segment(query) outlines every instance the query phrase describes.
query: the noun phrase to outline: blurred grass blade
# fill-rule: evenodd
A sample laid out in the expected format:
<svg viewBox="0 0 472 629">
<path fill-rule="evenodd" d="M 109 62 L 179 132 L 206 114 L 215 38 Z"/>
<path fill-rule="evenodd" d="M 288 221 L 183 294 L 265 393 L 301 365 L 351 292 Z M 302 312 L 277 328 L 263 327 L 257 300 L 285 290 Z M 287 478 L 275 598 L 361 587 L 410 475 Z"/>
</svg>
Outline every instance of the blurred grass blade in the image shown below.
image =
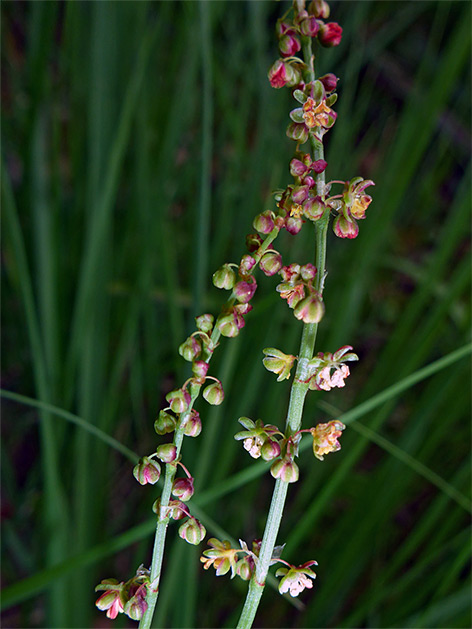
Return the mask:
<svg viewBox="0 0 472 629">
<path fill-rule="evenodd" d="M 107 434 L 99 428 L 88 422 L 82 418 L 70 412 L 50 404 L 33 399 L 23 395 L 17 394 L 0 388 L 0 396 L 17 402 L 23 404 L 46 411 L 56 416 L 61 417 L 85 430 L 128 458 L 131 462 L 136 463 L 139 459 L 139 455 L 128 448 L 123 444 L 113 437 Z"/>
</svg>

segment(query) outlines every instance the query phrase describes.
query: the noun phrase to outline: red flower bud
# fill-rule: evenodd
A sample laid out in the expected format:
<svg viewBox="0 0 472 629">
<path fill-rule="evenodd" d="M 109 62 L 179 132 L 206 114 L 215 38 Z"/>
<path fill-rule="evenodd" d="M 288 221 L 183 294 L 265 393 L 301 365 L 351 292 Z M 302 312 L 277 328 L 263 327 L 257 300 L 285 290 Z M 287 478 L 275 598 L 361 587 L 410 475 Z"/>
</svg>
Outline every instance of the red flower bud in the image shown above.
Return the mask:
<svg viewBox="0 0 472 629">
<path fill-rule="evenodd" d="M 147 457 L 143 457 L 133 469 L 133 474 L 136 479 L 141 485 L 150 484 L 155 484 L 159 479 L 161 473 L 161 469 L 159 463 L 150 459 Z"/>
<path fill-rule="evenodd" d="M 285 225 L 287 232 L 293 235 L 294 235 L 298 234 L 301 229 L 303 224 L 303 220 L 299 217 L 288 217 Z"/>
<path fill-rule="evenodd" d="M 278 89 L 283 87 L 288 84 L 291 75 L 289 70 L 290 66 L 286 64 L 279 58 L 271 67 L 268 72 L 268 76 L 271 86 Z"/>
<path fill-rule="evenodd" d="M 325 170 L 327 166 L 327 162 L 322 159 L 321 159 L 314 161 L 312 164 L 312 170 L 317 174 L 321 173 Z"/>
<path fill-rule="evenodd" d="M 234 286 L 233 291 L 238 301 L 242 303 L 246 303 L 250 301 L 254 295 L 257 288 L 257 284 L 253 277 L 250 282 L 241 280 Z"/>
<path fill-rule="evenodd" d="M 307 263 L 307 264 L 302 266 L 300 269 L 300 274 L 303 280 L 308 282 L 314 278 L 317 272 L 317 270 L 315 266 L 311 263 Z"/>
<path fill-rule="evenodd" d="M 307 185 L 302 185 L 304 186 L 296 186 L 293 188 L 291 198 L 293 202 L 294 203 L 298 204 L 302 204 L 307 198 L 308 197 L 309 189 Z"/>
<path fill-rule="evenodd" d="M 303 178 L 303 184 L 307 186 L 308 186 L 309 189 L 312 189 L 316 184 L 316 180 L 311 176 L 307 176 Z"/>
<path fill-rule="evenodd" d="M 239 268 L 239 272 L 241 276 L 245 276 L 249 275 L 252 269 L 255 265 L 256 264 L 256 260 L 251 256 L 248 254 L 246 254 L 242 257 Z"/>
<path fill-rule="evenodd" d="M 334 22 L 329 22 L 331 23 L 322 24 L 319 31 L 318 35 L 318 39 L 321 45 L 325 47 L 333 47 L 339 45 L 341 41 L 342 35 L 342 27 L 338 24 Z"/>
<path fill-rule="evenodd" d="M 174 481 L 172 489 L 172 494 L 184 502 L 189 500 L 192 496 L 194 492 L 193 478 L 179 478 Z"/>
<path fill-rule="evenodd" d="M 129 599 L 126 604 L 124 608 L 124 613 L 130 618 L 134 620 L 141 620 L 146 611 L 148 607 L 146 600 L 146 585 L 142 584 L 137 590 L 134 596 Z"/>
<path fill-rule="evenodd" d="M 290 172 L 293 177 L 303 177 L 303 175 L 307 173 L 309 169 L 310 168 L 301 161 L 295 158 L 291 160 L 290 165 Z"/>
<path fill-rule="evenodd" d="M 276 33 L 278 38 L 282 37 L 284 35 L 288 32 L 293 32 L 293 26 L 292 24 L 288 22 L 284 22 L 282 18 L 277 21 L 276 26 Z"/>
<path fill-rule="evenodd" d="M 182 519 L 188 515 L 186 506 L 182 501 L 178 500 L 170 500 L 167 507 L 166 507 L 164 516 L 177 520 Z M 152 504 L 152 511 L 161 517 L 161 499 L 159 498 Z"/>
<path fill-rule="evenodd" d="M 326 209 L 326 207 L 319 197 L 311 197 L 304 203 L 303 208 L 305 217 L 313 221 L 320 219 L 323 215 Z"/>
<path fill-rule="evenodd" d="M 206 333 L 210 333 L 213 327 L 214 317 L 212 314 L 203 314 L 195 318 L 197 329 L 201 331 Z"/>
<path fill-rule="evenodd" d="M 261 237 L 257 234 L 248 234 L 246 237 L 246 247 L 250 253 L 254 252 L 255 251 L 259 248 L 263 241 Z"/>
<path fill-rule="evenodd" d="M 319 80 L 323 85 L 327 93 L 334 91 L 336 88 L 338 79 L 333 73 L 329 73 L 319 78 Z"/>
</svg>

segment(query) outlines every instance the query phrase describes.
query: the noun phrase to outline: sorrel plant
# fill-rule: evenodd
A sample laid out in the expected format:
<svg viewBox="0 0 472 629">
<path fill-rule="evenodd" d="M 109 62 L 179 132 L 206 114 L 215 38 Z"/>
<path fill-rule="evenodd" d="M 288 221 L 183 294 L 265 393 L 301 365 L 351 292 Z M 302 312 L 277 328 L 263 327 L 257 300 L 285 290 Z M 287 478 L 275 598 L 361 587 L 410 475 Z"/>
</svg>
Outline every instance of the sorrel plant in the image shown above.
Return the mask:
<svg viewBox="0 0 472 629">
<path fill-rule="evenodd" d="M 192 364 L 192 376 L 165 397 L 169 405 L 160 411 L 154 426 L 158 435 L 173 434 L 173 441 L 158 446 L 155 451 L 141 459 L 134 469 L 134 477 L 142 485 L 158 483 L 164 464 L 165 478 L 162 493 L 153 506 L 157 519 L 151 568 L 142 567 L 127 583 L 105 578 L 95 590 L 103 592 L 95 604 L 112 618 L 123 612 L 146 628 L 150 627 L 159 591 L 167 528 L 170 520 L 184 520 L 179 529 L 180 538 L 196 546 L 206 537 L 206 528 L 191 513 L 187 504 L 194 492 L 193 477 L 182 461 L 183 437 L 198 437 L 202 429 L 200 413 L 193 407 L 200 394 L 210 405 L 220 405 L 224 399 L 223 385 L 216 377 L 209 375 L 210 360 L 222 337 L 236 337 L 245 325 L 245 317 L 253 308 L 251 302 L 258 288 L 254 272 L 259 269 L 267 276 L 281 275 L 281 280 L 276 289 L 292 310 L 295 318 L 303 323 L 301 342 L 297 357 L 272 347 L 264 349 L 263 364 L 279 381 L 290 378 L 292 367 L 297 363 L 291 389 L 289 406 L 284 428 L 245 417 L 238 419 L 245 430 L 234 435 L 254 459 L 261 457 L 270 463 L 270 473 L 277 480 L 262 540 L 253 540 L 251 547 L 240 539 L 240 547 L 233 548 L 229 541 L 212 538 L 201 559 L 206 570 L 213 565 L 218 576 L 228 573 L 249 581 L 249 589 L 238 627 L 251 627 L 264 589 L 269 567 L 276 562 L 284 565 L 275 574 L 281 577 L 279 591 L 294 596 L 313 585 L 315 560 L 311 558 L 300 565 L 292 565 L 280 556 L 284 548 L 275 546 L 289 485 L 299 480 L 299 469 L 295 461 L 303 433 L 311 434 L 314 456 L 322 461 L 325 455 L 340 449 L 339 437 L 346 426 L 335 419 L 302 429 L 303 405 L 308 392 L 343 387 L 350 372 L 346 363 L 359 359 L 348 344 L 332 352 L 315 352 L 317 329 L 325 311 L 323 296 L 326 274 L 326 238 L 330 221 L 337 237 L 352 239 L 359 234 L 358 220 L 364 219 L 372 198 L 364 191 L 375 182 L 356 177 L 349 181 L 326 180 L 327 164 L 324 153 L 324 138 L 338 118 L 335 110 L 337 77 L 332 73 L 315 78 L 315 45 L 327 49 L 340 44 L 343 30 L 336 22 L 329 22 L 330 6 L 323 0 L 313 0 L 307 7 L 304 0 L 295 0 L 292 9 L 278 21 L 276 29 L 280 55 L 267 74 L 273 88 L 290 88 L 297 105 L 290 113 L 290 122 L 285 134 L 297 144 L 289 168 L 293 182 L 274 193 L 274 206 L 255 217 L 253 224 L 255 231 L 246 237 L 247 253 L 236 263 L 226 263 L 213 274 L 213 284 L 231 293 L 216 319 L 208 313 L 196 317 L 196 330 L 179 346 L 179 354 Z M 295 237 L 304 226 L 314 229 L 314 264 L 301 260 L 284 265 L 281 253 L 274 248 L 274 242 L 283 228 Z M 185 476 L 176 478 L 180 468 Z"/>
</svg>

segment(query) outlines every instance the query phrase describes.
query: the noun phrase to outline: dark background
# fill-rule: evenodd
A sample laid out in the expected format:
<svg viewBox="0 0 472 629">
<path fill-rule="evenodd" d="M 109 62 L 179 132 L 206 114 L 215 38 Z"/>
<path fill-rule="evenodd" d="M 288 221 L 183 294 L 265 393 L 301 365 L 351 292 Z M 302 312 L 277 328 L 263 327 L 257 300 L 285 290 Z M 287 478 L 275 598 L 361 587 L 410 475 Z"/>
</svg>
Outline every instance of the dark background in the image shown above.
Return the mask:
<svg viewBox="0 0 472 629">
<path fill-rule="evenodd" d="M 132 463 L 125 456 L 59 414 L 65 409 L 101 429 L 141 456 L 163 441 L 153 432 L 153 422 L 168 390 L 183 383 L 189 368 L 176 352 L 200 312 L 218 312 L 225 296 L 211 285 L 211 273 L 225 261 L 239 262 L 254 215 L 274 205 L 269 192 L 290 182 L 288 166 L 295 145 L 284 136 L 292 101 L 288 90 L 271 90 L 266 72 L 278 55 L 273 26 L 290 4 L 273 2 L 2 2 L 2 133 L 3 307 L 2 388 L 31 400 L 2 399 L 2 570 L 4 627 L 103 627 L 113 625 L 94 606 L 94 586 L 103 578 L 129 579 L 140 564 L 150 562 L 156 486 L 141 488 L 132 477 Z M 331 351 L 350 343 L 361 357 L 344 389 L 307 397 L 305 427 L 355 407 L 425 366 L 467 345 L 470 326 L 470 4 L 466 2 L 333 1 L 331 16 L 345 31 L 339 48 L 317 50 L 316 71 L 339 75 L 338 119 L 326 142 L 327 179 L 349 179 L 358 175 L 375 180 L 374 198 L 355 242 L 329 236 L 325 310 L 316 350 Z M 291 491 L 278 542 L 287 542 L 283 557 L 296 565 L 313 558 L 319 562 L 315 587 L 298 598 L 306 607 L 299 611 L 268 586 L 255 625 L 263 627 L 470 627 L 470 441 L 469 358 L 464 349 L 463 357 L 363 414 L 344 431 L 341 450 L 320 463 L 307 450 L 300 456 L 301 480 Z M 255 464 L 233 438 L 241 415 L 283 426 L 289 389 L 261 367 L 262 348 L 270 346 L 296 355 L 302 327 L 275 292 L 276 278 L 259 277 L 259 289 L 241 337 L 223 340 L 210 369 L 226 388 L 225 404 L 214 409 L 199 400 L 204 429 L 200 438 L 184 442 L 183 460 L 196 479 L 195 510 L 213 537 L 251 540 L 262 535 L 273 482 L 268 472 L 229 488 L 228 479 Z M 177 537 L 175 525 L 170 528 L 155 627 L 234 627 L 248 585 L 203 571 L 197 557 L 206 546 L 190 547 Z M 286 263 L 313 261 L 313 229 L 308 224 L 296 238 L 284 233 L 277 242 Z M 135 626 L 121 615 L 114 626 Z M 38 409 L 38 400 L 56 408 Z"/>
</svg>

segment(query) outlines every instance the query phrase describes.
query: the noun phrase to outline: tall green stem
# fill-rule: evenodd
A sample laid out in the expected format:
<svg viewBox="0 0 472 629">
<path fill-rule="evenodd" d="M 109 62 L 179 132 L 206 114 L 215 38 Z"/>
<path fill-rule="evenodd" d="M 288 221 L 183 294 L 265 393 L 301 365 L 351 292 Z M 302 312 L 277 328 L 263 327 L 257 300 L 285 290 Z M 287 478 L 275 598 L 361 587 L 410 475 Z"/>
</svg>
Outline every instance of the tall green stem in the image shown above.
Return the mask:
<svg viewBox="0 0 472 629">
<path fill-rule="evenodd" d="M 150 629 L 158 596 L 159 584 L 164 554 L 167 530 L 170 518 L 168 508 L 174 480 L 176 473 L 176 465 L 171 463 L 166 465 L 165 479 L 160 501 L 160 510 L 157 516 L 157 520 L 152 558 L 150 580 L 151 584 L 146 599 L 148 607 L 139 624 L 139 629 Z M 192 386 L 191 401 L 187 411 L 182 413 L 180 422 L 174 433 L 173 443 L 177 448 L 176 460 L 179 460 L 184 434 L 183 427 L 201 390 L 201 386 Z M 276 227 L 267 235 L 257 254 L 253 254 L 257 264 L 278 235 L 279 227 Z M 215 325 L 211 336 L 211 346 L 216 347 L 219 341 L 221 334 L 217 325 Z M 226 303 L 223 311 L 234 303 L 235 299 L 232 295 Z M 211 360 L 211 355 L 207 358 L 207 362 Z"/>
<path fill-rule="evenodd" d="M 255 571 L 249 585 L 247 597 L 237 627 L 239 629 L 251 629 L 265 586 L 265 582 L 273 553 L 282 517 L 289 484 L 277 478 L 274 490 L 257 563 Z M 286 435 L 293 434 L 300 430 L 305 397 L 308 390 L 307 377 L 307 363 L 313 357 L 318 323 L 304 324 L 297 368 L 291 390 L 289 406 L 286 421 Z M 323 217 L 315 223 L 315 264 L 317 268 L 317 273 L 314 285 L 315 289 L 321 296 L 324 286 L 326 251 L 326 239 L 329 220 L 328 210 Z M 310 83 L 315 78 L 313 66 L 311 38 L 302 38 L 302 47 L 306 65 L 305 80 Z M 310 141 L 314 160 L 324 159 L 324 152 L 322 140 L 310 135 Z M 323 200 L 325 197 L 325 178 L 324 172 L 317 175 L 316 185 L 318 194 Z"/>
</svg>

